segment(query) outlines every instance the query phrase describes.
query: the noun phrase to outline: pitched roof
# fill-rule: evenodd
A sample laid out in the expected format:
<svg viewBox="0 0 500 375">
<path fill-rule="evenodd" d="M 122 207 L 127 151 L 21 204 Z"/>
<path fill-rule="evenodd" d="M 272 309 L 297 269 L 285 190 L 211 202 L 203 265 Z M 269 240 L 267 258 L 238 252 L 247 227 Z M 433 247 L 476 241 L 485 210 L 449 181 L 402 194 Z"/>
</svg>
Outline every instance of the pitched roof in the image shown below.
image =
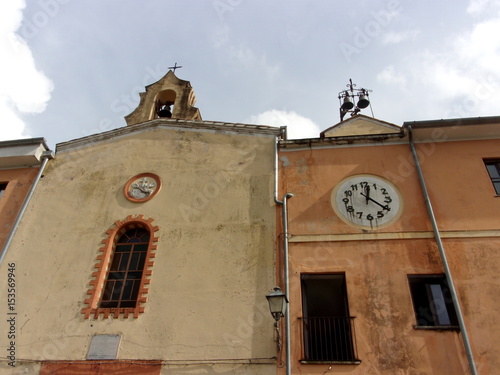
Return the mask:
<svg viewBox="0 0 500 375">
<path fill-rule="evenodd" d="M 356 136 L 386 134 L 396 134 L 401 132 L 401 127 L 387 122 L 363 115 L 356 115 L 336 124 L 320 133 L 321 138 L 335 137 Z"/>
</svg>

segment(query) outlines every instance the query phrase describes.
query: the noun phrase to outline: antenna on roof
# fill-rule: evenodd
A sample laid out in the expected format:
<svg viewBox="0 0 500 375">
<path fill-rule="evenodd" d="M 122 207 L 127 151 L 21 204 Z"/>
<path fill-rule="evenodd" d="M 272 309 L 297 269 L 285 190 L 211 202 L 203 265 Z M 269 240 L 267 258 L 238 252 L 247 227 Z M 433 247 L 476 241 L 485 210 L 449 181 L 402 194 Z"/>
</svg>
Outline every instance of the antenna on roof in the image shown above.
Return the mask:
<svg viewBox="0 0 500 375">
<path fill-rule="evenodd" d="M 344 117 L 349 111 L 353 117 L 358 114 L 360 110 L 370 106 L 371 110 L 371 105 L 369 99 L 369 92 L 372 92 L 373 90 L 363 88 L 359 89 L 355 88 L 357 85 L 352 83 L 352 79 L 349 79 L 349 83 L 345 86 L 349 88 L 340 92 L 338 96 L 340 104 L 340 119 L 342 122 Z M 354 100 L 356 97 L 358 98 L 356 106 Z M 372 113 L 373 118 L 373 110 Z"/>
</svg>

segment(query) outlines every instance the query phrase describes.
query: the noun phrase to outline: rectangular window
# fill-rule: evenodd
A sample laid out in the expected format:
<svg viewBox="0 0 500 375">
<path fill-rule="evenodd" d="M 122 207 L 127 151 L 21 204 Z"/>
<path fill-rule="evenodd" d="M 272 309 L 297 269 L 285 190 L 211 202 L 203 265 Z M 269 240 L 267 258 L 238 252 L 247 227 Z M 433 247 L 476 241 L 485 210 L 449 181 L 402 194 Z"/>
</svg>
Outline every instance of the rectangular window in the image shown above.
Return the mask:
<svg viewBox="0 0 500 375">
<path fill-rule="evenodd" d="M 500 195 L 500 160 L 487 160 L 486 159 L 485 164 L 486 167 L 494 187 L 497 195 Z"/>
<path fill-rule="evenodd" d="M 408 278 L 417 323 L 416 327 L 451 327 L 456 328 L 458 324 L 449 288 L 446 279 L 444 275 L 409 275 Z"/>
<path fill-rule="evenodd" d="M 6 182 L 4 183 L 0 183 L 0 199 L 3 196 L 5 191 L 7 187 L 7 183 Z"/>
<path fill-rule="evenodd" d="M 341 361 L 352 362 L 357 362 L 354 343 L 352 319 L 349 315 L 345 278 L 345 274 L 302 274 L 301 280 L 303 312 L 302 323 L 302 332 L 304 343 L 304 361 L 318 361 L 337 362 Z"/>
</svg>

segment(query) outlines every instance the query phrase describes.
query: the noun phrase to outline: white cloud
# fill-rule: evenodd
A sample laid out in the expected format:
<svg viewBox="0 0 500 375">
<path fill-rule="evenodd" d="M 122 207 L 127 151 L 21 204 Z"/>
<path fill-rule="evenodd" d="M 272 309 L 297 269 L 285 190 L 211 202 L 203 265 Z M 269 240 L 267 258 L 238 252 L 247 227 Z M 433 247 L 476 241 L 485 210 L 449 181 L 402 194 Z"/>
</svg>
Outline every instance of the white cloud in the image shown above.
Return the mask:
<svg viewBox="0 0 500 375">
<path fill-rule="evenodd" d="M 461 60 L 466 63 L 472 64 L 492 73 L 496 73 L 500 64 L 500 17 L 496 17 L 476 24 L 471 32 L 461 36 L 455 41 L 454 46 L 457 53 Z"/>
<path fill-rule="evenodd" d="M 280 69 L 279 64 L 274 64 L 269 62 L 266 55 L 257 55 L 251 48 L 245 47 L 239 46 L 241 47 L 234 47 L 230 49 L 230 59 L 238 66 L 242 67 L 246 70 L 254 70 L 259 71 L 263 73 L 269 78 L 273 78 L 279 73 Z"/>
<path fill-rule="evenodd" d="M 377 74 L 377 77 L 376 77 L 378 81 L 384 82 L 392 84 L 403 85 L 407 82 L 404 75 L 400 73 L 396 73 L 396 71 L 394 65 L 389 65 L 391 66 L 387 66 L 384 70 Z"/>
<path fill-rule="evenodd" d="M 287 126 L 287 138 L 290 139 L 315 138 L 319 137 L 320 129 L 313 121 L 292 111 L 282 111 L 273 109 L 257 115 L 250 117 L 249 123 L 262 124 L 272 126 Z"/>
<path fill-rule="evenodd" d="M 396 44 L 400 43 L 409 39 L 415 39 L 416 37 L 420 32 L 421 31 L 415 30 L 411 30 L 409 31 L 401 32 L 397 33 L 395 32 L 391 32 L 385 33 L 382 37 L 382 43 L 385 44 Z"/>
<path fill-rule="evenodd" d="M 216 48 L 220 48 L 227 44 L 229 41 L 230 30 L 228 26 L 226 25 L 225 25 L 219 28 L 218 28 L 212 33 L 211 37 L 213 46 Z"/>
<path fill-rule="evenodd" d="M 20 118 L 17 115 L 11 106 L 10 107 L 4 97 L 0 97 L 0 118 L 1 124 L 0 129 L 0 141 L 7 140 L 23 138 L 24 136 L 22 133 L 24 128 L 24 124 Z"/>
<path fill-rule="evenodd" d="M 24 132 L 25 125 L 19 115 L 23 113 L 38 113 L 44 111 L 53 87 L 51 81 L 41 72 L 36 69 L 34 60 L 31 52 L 25 41 L 16 33 L 21 24 L 22 12 L 26 4 L 23 0 L 13 0 L 0 2 L 0 33 L 3 37 L 0 41 L 0 54 L 2 58 L 0 62 L 0 101 L 0 120 L 2 124 L 2 130 L 0 134 L 0 140 L 20 138 L 27 136 Z"/>
<path fill-rule="evenodd" d="M 400 96 L 404 96 L 413 103 L 414 107 L 426 108 L 416 115 L 428 118 L 445 118 L 487 116 L 498 115 L 498 105 L 494 99 L 500 95 L 500 17 L 497 11 L 476 19 L 468 29 L 445 39 L 442 48 L 425 50 L 416 52 L 404 59 L 398 64 L 389 65 L 377 75 L 377 80 L 393 85 L 397 85 L 397 91 Z M 477 10 L 481 6 L 488 6 L 491 12 L 492 2 L 474 1 Z"/>
<path fill-rule="evenodd" d="M 500 17 L 498 17 L 476 23 L 470 31 L 454 38 L 446 55 L 438 54 L 426 56 L 427 74 L 421 75 L 427 78 L 428 82 L 433 82 L 436 87 L 435 93 L 453 102 L 453 109 L 448 110 L 447 116 L 460 117 L 498 114 L 498 106 L 494 98 L 500 95 L 500 76 L 498 68 L 500 64 Z"/>
<path fill-rule="evenodd" d="M 480 15 L 485 13 L 492 9 L 498 8 L 500 5 L 500 0 L 471 0 L 467 9 L 467 12 L 473 15 Z"/>
</svg>

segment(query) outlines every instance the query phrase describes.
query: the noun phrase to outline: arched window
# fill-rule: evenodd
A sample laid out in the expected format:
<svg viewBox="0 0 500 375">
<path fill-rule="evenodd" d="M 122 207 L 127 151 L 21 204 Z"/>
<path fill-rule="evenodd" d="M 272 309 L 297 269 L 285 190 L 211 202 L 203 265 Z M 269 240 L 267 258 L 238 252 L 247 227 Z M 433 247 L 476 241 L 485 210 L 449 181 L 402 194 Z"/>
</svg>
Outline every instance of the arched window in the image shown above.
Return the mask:
<svg viewBox="0 0 500 375">
<path fill-rule="evenodd" d="M 102 313 L 106 319 L 111 313 L 116 317 L 122 314 L 125 318 L 132 314 L 137 318 L 144 310 L 143 304 L 146 302 L 147 286 L 150 282 L 149 278 L 153 264 L 154 252 L 158 238 L 153 235 L 159 228 L 152 225 L 152 219 L 144 220 L 142 215 L 135 217 L 129 216 L 125 220 L 115 222 L 113 227 L 106 232 L 108 236 L 103 242 L 95 267 L 98 270 L 91 275 L 95 277 L 90 283 L 90 288 L 87 293 L 90 297 L 85 300 L 87 306 L 81 310 L 87 319 L 92 315 L 96 318 Z"/>
<path fill-rule="evenodd" d="M 126 231 L 118 240 L 110 263 L 110 267 L 104 287 L 102 298 L 100 302 L 100 308 L 136 307 L 138 294 L 143 273 L 150 236 L 148 230 L 143 228 L 134 228 Z"/>
</svg>

